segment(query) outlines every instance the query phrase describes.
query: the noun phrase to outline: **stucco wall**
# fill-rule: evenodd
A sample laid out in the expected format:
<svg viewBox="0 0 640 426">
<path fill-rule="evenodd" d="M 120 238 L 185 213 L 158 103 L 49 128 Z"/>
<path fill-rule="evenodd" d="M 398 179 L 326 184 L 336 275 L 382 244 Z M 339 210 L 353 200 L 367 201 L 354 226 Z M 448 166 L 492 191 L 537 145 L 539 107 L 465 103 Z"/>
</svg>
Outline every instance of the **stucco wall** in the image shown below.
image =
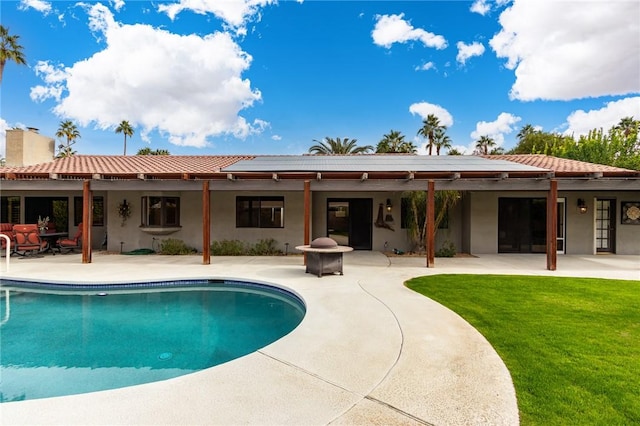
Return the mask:
<svg viewBox="0 0 640 426">
<path fill-rule="evenodd" d="M 211 216 L 212 226 L 211 239 L 216 241 L 225 240 L 240 240 L 254 244 L 262 239 L 275 239 L 280 250 L 285 251 L 285 244 L 288 243 L 289 254 L 296 252 L 294 247 L 304 243 L 304 195 L 303 191 L 253 192 L 231 192 L 221 191 L 211 193 Z M 236 228 L 236 200 L 236 196 L 284 196 L 284 228 Z"/>
<path fill-rule="evenodd" d="M 385 205 L 388 198 L 392 204 L 392 214 L 394 221 L 387 223 L 392 226 L 393 230 L 373 226 L 372 233 L 372 251 L 390 251 L 395 248 L 407 252 L 411 250 L 412 246 L 406 229 L 401 229 L 401 193 L 375 192 L 368 193 L 356 192 L 313 192 L 313 199 L 314 210 L 312 224 L 312 239 L 325 236 L 327 232 L 327 216 L 326 212 L 327 206 L 327 199 L 334 198 L 372 198 L 372 224 L 376 221 L 380 202 Z M 444 244 L 450 241 L 456 246 L 457 250 L 461 251 L 461 204 L 454 207 L 449 213 L 449 229 L 438 229 L 436 233 L 436 250 L 440 249 Z"/>
</svg>

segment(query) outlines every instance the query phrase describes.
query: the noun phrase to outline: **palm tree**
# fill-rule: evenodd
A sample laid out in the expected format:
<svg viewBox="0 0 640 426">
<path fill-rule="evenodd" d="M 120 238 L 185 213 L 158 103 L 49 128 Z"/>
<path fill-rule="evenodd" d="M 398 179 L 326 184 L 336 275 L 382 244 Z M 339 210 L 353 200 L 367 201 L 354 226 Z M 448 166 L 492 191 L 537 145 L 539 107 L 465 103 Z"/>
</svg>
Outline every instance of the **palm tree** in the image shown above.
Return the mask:
<svg viewBox="0 0 640 426">
<path fill-rule="evenodd" d="M 476 142 L 475 149 L 475 153 L 478 155 L 489 155 L 490 149 L 496 146 L 495 140 L 488 136 L 484 135 Z"/>
<path fill-rule="evenodd" d="M 123 120 L 115 130 L 116 133 L 123 133 L 124 135 L 124 154 L 126 157 L 126 146 L 127 136 L 132 137 L 134 132 L 134 130 L 131 126 L 128 121 L 124 120 Z"/>
<path fill-rule="evenodd" d="M 410 153 L 412 154 L 417 152 L 417 148 L 415 146 L 412 142 L 408 142 L 404 140 L 404 136 L 398 131 L 391 130 L 389 134 L 385 134 L 378 144 L 376 150 L 377 153 Z"/>
<path fill-rule="evenodd" d="M 622 118 L 618 124 L 614 128 L 617 130 L 622 131 L 622 132 L 626 138 L 632 133 L 639 133 L 640 129 L 640 121 L 636 120 L 632 117 L 626 117 Z"/>
<path fill-rule="evenodd" d="M 423 119 L 423 127 L 418 130 L 417 134 L 422 136 L 428 139 L 428 146 L 429 150 L 427 154 L 432 155 L 432 150 L 434 145 L 435 137 L 435 130 L 442 127 L 439 120 L 437 116 L 433 114 L 429 114 L 426 119 Z"/>
<path fill-rule="evenodd" d="M 446 130 L 446 126 L 441 126 L 435 130 L 434 135 L 434 144 L 436 148 L 436 155 L 439 156 L 442 148 L 448 149 L 451 148 L 451 138 L 445 134 Z"/>
<path fill-rule="evenodd" d="M 80 138 L 80 134 L 75 124 L 71 120 L 67 120 L 60 123 L 60 126 L 56 132 L 55 136 L 59 138 L 66 138 L 66 145 L 61 143 L 58 147 L 59 151 L 58 157 L 68 157 L 73 155 L 76 153 L 70 148 L 74 144 L 76 139 Z"/>
<path fill-rule="evenodd" d="M 358 154 L 367 153 L 373 150 L 373 147 L 369 145 L 365 146 L 356 146 L 357 139 L 344 138 L 342 141 L 338 136 L 335 140 L 326 136 L 323 141 L 313 140 L 318 143 L 309 148 L 309 153 L 322 155 L 335 154 Z"/>
<path fill-rule="evenodd" d="M 18 42 L 19 36 L 15 35 L 9 35 L 9 29 L 1 25 L 0 26 L 0 83 L 1 85 L 4 67 L 7 61 L 12 61 L 20 65 L 26 65 L 26 60 L 24 54 L 22 51 L 23 47 Z"/>
<path fill-rule="evenodd" d="M 518 141 L 522 141 L 528 136 L 537 132 L 535 128 L 530 124 L 525 124 L 520 130 L 517 135 Z"/>
</svg>

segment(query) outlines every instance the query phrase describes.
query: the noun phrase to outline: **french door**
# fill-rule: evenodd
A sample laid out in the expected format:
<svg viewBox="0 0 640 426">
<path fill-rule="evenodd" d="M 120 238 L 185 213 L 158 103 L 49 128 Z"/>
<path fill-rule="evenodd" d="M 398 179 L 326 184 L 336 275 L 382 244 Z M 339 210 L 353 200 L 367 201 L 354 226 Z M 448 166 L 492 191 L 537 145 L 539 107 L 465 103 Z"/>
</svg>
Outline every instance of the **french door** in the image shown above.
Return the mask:
<svg viewBox="0 0 640 426">
<path fill-rule="evenodd" d="M 596 236 L 595 234 L 596 252 L 599 253 L 615 253 L 615 208 L 616 204 L 614 199 L 596 199 L 595 226 Z"/>
</svg>

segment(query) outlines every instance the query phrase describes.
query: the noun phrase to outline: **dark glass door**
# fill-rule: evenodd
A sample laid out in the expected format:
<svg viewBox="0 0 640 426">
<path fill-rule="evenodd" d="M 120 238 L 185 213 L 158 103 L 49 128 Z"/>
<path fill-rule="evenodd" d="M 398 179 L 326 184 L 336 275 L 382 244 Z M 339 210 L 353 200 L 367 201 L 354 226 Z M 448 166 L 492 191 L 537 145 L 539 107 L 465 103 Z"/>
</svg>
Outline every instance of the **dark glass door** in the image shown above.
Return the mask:
<svg viewBox="0 0 640 426">
<path fill-rule="evenodd" d="M 499 198 L 498 225 L 498 253 L 546 253 L 546 199 L 542 198 Z"/>
<path fill-rule="evenodd" d="M 371 250 L 372 246 L 372 199 L 328 199 L 327 204 L 327 236 L 333 239 L 341 245 L 346 245 L 352 247 L 357 250 Z"/>
</svg>

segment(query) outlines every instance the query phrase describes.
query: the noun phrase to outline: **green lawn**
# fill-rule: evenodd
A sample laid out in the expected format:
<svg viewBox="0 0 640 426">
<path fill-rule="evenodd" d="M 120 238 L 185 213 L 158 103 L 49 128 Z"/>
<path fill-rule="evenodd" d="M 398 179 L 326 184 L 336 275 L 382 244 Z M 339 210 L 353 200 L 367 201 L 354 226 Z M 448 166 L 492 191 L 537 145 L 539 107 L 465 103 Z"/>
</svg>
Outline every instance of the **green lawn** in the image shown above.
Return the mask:
<svg viewBox="0 0 640 426">
<path fill-rule="evenodd" d="M 448 307 L 463 317 L 486 337 L 504 361 L 514 381 L 522 425 L 621 425 L 640 424 L 640 281 L 524 276 L 480 275 L 437 275 L 415 278 L 407 282 L 408 287 Z"/>
</svg>

